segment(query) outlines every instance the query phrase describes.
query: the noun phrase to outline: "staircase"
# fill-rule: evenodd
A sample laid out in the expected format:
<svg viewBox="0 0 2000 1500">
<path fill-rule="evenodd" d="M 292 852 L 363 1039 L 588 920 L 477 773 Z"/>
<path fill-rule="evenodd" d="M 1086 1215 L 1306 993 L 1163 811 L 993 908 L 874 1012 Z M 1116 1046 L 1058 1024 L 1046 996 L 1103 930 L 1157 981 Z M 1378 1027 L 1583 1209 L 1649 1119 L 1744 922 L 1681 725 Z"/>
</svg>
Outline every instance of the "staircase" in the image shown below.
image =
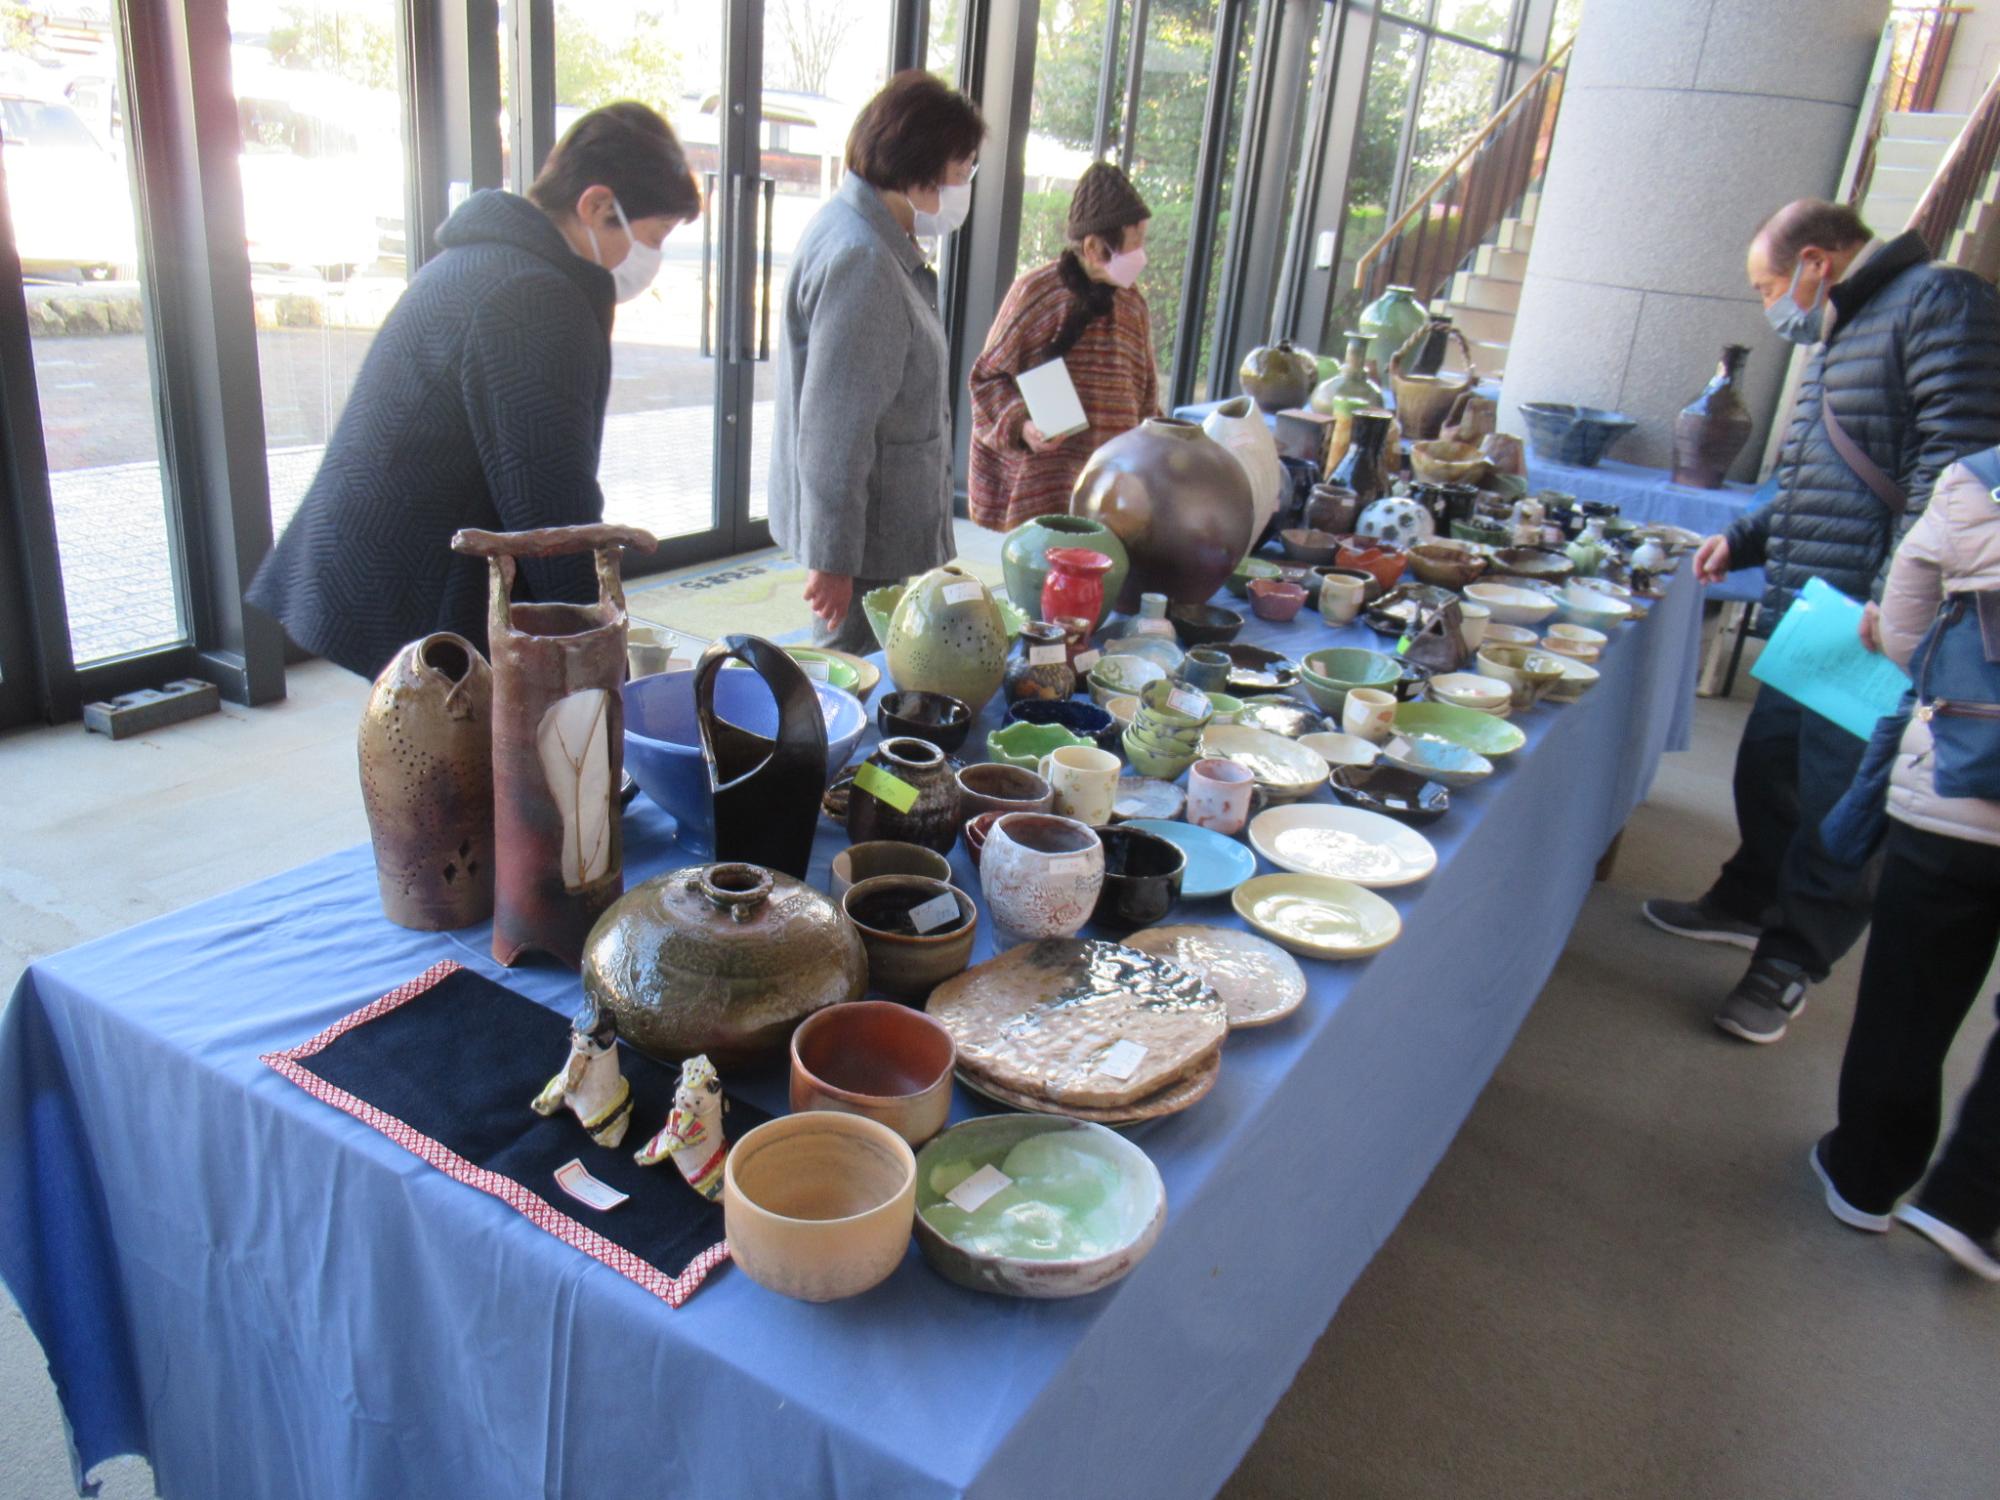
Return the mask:
<svg viewBox="0 0 2000 1500">
<path fill-rule="evenodd" d="M 1860 210 L 1863 219 L 1883 238 L 1892 238 L 1907 226 L 1955 140 L 1970 120 L 1970 115 L 1897 111 L 1884 114 L 1875 146 L 1872 171 Z"/>
<path fill-rule="evenodd" d="M 1464 268 L 1455 273 L 1435 310 L 1450 318 L 1466 335 L 1474 367 L 1482 376 L 1498 379 L 1503 374 L 1532 244 L 1540 191 L 1524 192 L 1513 213 L 1501 220 L 1474 252 Z"/>
</svg>

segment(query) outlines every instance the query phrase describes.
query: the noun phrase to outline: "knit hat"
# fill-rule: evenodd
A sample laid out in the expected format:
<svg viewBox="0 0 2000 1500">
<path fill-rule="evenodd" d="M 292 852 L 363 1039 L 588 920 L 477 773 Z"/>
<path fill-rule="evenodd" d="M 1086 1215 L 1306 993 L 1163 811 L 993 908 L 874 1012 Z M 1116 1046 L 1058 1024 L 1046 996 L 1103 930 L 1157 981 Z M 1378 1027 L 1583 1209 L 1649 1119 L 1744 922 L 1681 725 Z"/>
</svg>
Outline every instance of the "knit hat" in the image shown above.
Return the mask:
<svg viewBox="0 0 2000 1500">
<path fill-rule="evenodd" d="M 1123 170 L 1109 162 L 1098 161 L 1091 164 L 1081 176 L 1073 193 L 1067 224 L 1068 239 L 1077 243 L 1092 233 L 1118 242 L 1124 229 L 1151 217 L 1150 208 L 1136 190 Z"/>
</svg>

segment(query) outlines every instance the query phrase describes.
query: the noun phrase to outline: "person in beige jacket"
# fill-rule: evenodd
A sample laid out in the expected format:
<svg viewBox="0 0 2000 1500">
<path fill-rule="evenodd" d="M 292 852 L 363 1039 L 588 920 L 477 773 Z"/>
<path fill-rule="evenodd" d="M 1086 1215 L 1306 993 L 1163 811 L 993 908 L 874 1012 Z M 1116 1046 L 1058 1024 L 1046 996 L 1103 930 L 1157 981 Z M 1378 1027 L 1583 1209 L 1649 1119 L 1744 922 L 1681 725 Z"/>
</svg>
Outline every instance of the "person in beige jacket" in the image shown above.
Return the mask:
<svg viewBox="0 0 2000 1500">
<path fill-rule="evenodd" d="M 1810 1159 L 1834 1215 L 1853 1228 L 1885 1233 L 1893 1217 L 1926 1235 L 1962 1265 L 1991 1282 L 2000 1277 L 2000 1038 L 1990 1043 L 1944 1150 L 1931 1162 L 1939 1133 L 1944 1059 L 1981 989 L 2000 943 L 2000 801 L 1939 795 L 1934 781 L 1930 727 L 1913 713 L 1892 765 L 1883 864 L 1857 1003 L 1840 1077 L 1837 1127 L 1817 1144 Z M 2000 590 L 2000 500 L 1961 463 L 1943 472 L 1930 504 L 1893 556 L 1879 621 L 1881 648 L 1905 669 L 1947 595 Z M 1923 1186 L 1912 1201 L 1896 1204 L 1922 1178 Z"/>
</svg>

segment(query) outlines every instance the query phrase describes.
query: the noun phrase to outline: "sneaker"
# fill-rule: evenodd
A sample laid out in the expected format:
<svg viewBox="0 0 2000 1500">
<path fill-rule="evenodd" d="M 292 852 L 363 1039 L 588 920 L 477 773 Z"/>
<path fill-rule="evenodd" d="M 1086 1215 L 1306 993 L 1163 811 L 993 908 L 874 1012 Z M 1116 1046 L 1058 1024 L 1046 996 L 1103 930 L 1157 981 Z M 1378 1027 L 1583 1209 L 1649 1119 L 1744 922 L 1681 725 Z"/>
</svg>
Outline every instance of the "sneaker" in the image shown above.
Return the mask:
<svg viewBox="0 0 2000 1500">
<path fill-rule="evenodd" d="M 1663 931 L 1700 941 L 1723 943 L 1754 951 L 1762 934 L 1761 926 L 1731 916 L 1709 905 L 1705 897 L 1695 903 L 1658 899 L 1643 902 L 1642 912 L 1647 921 Z"/>
<path fill-rule="evenodd" d="M 1978 1241 L 1916 1204 L 1903 1204 L 1895 1210 L 1894 1217 L 1926 1237 L 1967 1270 L 1989 1282 L 2000 1282 L 2000 1247 L 1993 1238 Z"/>
<path fill-rule="evenodd" d="M 1822 1159 L 1821 1151 L 1827 1138 L 1823 1137 L 1809 1152 L 1809 1163 L 1814 1174 L 1823 1186 L 1827 1208 L 1835 1218 L 1849 1227 L 1870 1233 L 1883 1234 L 1891 1228 L 1893 1218 L 1888 1214 L 1871 1213 L 1855 1206 L 1840 1193 Z"/>
<path fill-rule="evenodd" d="M 1713 1020 L 1720 1029 L 1745 1041 L 1760 1044 L 1774 1043 L 1784 1035 L 1790 1021 L 1802 1011 L 1808 983 L 1803 969 L 1780 960 L 1756 959 L 1728 996 Z"/>
</svg>

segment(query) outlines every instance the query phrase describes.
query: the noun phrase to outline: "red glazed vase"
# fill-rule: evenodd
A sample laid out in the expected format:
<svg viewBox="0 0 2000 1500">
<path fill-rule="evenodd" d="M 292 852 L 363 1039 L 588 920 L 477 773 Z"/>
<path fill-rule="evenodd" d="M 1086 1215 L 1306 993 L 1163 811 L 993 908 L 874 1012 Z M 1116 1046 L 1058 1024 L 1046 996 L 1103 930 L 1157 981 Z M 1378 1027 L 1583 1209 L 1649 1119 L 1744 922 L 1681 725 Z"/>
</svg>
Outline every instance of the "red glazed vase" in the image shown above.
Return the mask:
<svg viewBox="0 0 2000 1500">
<path fill-rule="evenodd" d="M 1045 552 L 1050 571 L 1043 582 L 1040 619 L 1052 621 L 1065 617 L 1079 617 L 1095 621 L 1103 607 L 1104 578 L 1114 565 L 1110 557 L 1090 549 L 1070 547 L 1054 547 Z"/>
</svg>

